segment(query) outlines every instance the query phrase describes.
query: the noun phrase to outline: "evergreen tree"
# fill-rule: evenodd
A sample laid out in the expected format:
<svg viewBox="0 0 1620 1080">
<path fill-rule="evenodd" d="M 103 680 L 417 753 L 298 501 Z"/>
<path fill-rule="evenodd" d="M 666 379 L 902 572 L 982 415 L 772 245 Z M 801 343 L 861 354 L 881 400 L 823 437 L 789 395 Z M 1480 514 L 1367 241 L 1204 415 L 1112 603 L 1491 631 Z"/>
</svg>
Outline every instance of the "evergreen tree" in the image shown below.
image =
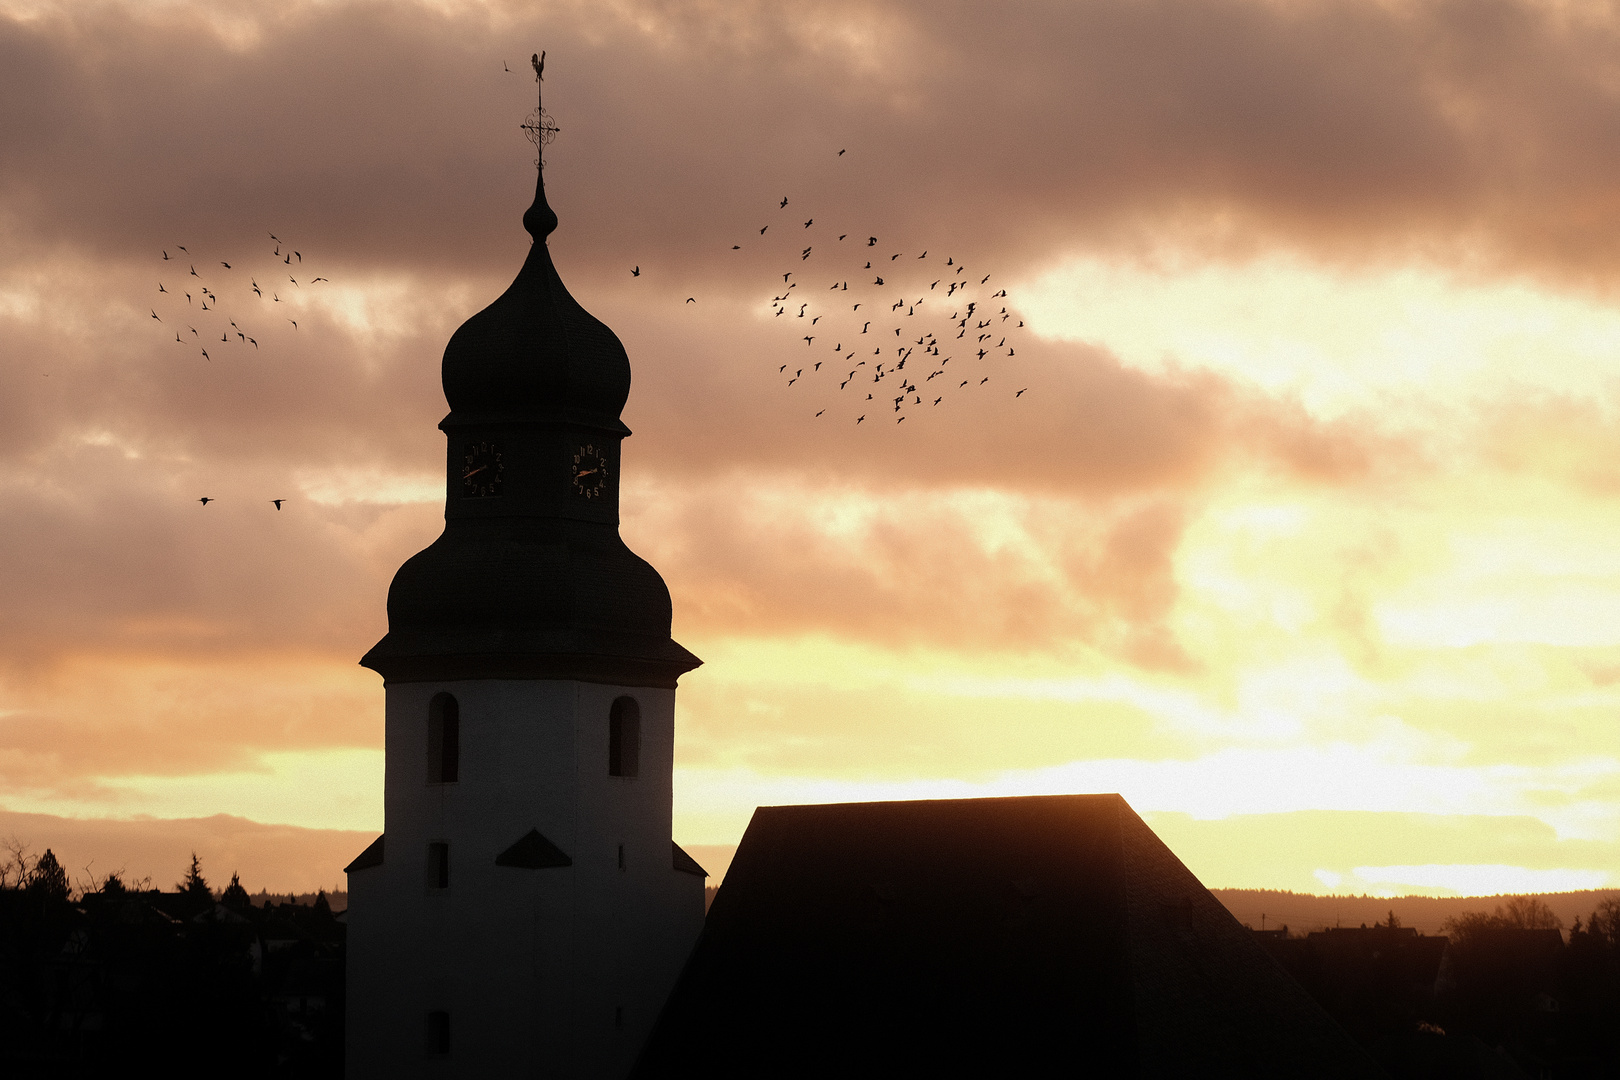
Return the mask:
<svg viewBox="0 0 1620 1080">
<path fill-rule="evenodd" d="M 238 874 L 233 872 L 230 883 L 221 897 L 221 902 L 228 907 L 239 909 L 245 909 L 252 906 L 251 899 L 240 883 Z"/>
<path fill-rule="evenodd" d="M 70 893 L 70 888 L 65 870 L 53 854 L 52 850 L 48 848 L 35 864 L 31 872 L 28 884 L 29 889 L 43 894 L 47 897 L 58 900 L 66 900 Z"/>
<path fill-rule="evenodd" d="M 200 871 L 200 861 L 194 851 L 191 856 L 191 862 L 185 877 L 176 886 L 177 891 L 199 901 L 206 900 L 211 903 L 213 899 L 212 893 L 208 884 Z"/>
</svg>

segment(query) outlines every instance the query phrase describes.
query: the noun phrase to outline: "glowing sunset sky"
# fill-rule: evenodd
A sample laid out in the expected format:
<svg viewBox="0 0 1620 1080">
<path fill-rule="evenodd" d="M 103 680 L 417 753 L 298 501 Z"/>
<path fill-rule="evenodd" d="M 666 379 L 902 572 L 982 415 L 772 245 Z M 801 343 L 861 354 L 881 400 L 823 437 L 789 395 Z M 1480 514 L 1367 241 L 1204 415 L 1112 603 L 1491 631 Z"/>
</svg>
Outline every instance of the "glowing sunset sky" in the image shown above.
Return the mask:
<svg viewBox="0 0 1620 1080">
<path fill-rule="evenodd" d="M 547 49 L 546 103 L 563 132 L 546 154 L 555 261 L 576 298 L 622 337 L 633 364 L 622 534 L 670 583 L 677 640 L 707 661 L 678 692 L 676 836 L 683 844 L 733 844 L 759 803 L 1119 790 L 1208 885 L 1365 892 L 1551 890 L 1620 884 L 1620 8 L 1597 3 L 1216 0 L 960 3 L 43 2 L 0 0 L 0 811 L 163 824 L 224 813 L 268 824 L 373 833 L 382 827 L 382 684 L 355 662 L 383 633 L 390 576 L 442 528 L 441 354 L 452 330 L 503 290 L 525 257 L 533 152 L 516 128 L 532 104 L 529 52 Z M 993 271 L 1027 330 L 1003 380 L 895 425 L 821 416 L 777 374 L 805 348 L 770 311 L 783 256 L 756 231 L 802 211 L 831 228 Z M 259 347 L 228 340 L 203 359 L 174 288 L 190 286 L 177 244 Z M 283 284 L 271 232 L 326 284 Z M 305 881 L 291 855 L 248 886 Z"/>
</svg>

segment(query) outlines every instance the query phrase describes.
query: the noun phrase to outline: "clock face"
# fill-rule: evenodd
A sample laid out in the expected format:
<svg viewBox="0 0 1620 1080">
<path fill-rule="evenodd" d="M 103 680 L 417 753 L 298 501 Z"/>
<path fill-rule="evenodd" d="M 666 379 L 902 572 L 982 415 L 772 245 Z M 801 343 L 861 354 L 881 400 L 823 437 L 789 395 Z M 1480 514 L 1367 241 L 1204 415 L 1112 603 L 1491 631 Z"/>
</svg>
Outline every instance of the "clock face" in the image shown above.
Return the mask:
<svg viewBox="0 0 1620 1080">
<path fill-rule="evenodd" d="M 463 467 L 461 473 L 464 497 L 475 498 L 495 497 L 501 494 L 502 475 L 504 467 L 501 448 L 498 443 L 488 442 L 466 444 Z"/>
<path fill-rule="evenodd" d="M 605 456 L 592 445 L 580 446 L 572 456 L 571 472 L 574 489 L 578 496 L 588 499 L 593 499 L 604 494 L 607 488 L 608 470 Z"/>
</svg>

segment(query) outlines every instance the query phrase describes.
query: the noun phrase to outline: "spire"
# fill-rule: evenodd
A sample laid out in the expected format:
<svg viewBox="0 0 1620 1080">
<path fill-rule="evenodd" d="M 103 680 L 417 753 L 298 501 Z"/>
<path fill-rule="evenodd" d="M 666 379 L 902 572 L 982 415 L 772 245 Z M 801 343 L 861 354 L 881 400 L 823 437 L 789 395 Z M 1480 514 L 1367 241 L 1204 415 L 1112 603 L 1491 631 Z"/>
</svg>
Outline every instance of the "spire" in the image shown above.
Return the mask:
<svg viewBox="0 0 1620 1080">
<path fill-rule="evenodd" d="M 537 91 L 536 108 L 521 127 L 536 148 L 537 188 L 534 202 L 523 217 L 523 224 L 537 243 L 543 243 L 548 235 L 557 227 L 558 219 L 546 200 L 543 175 L 544 161 L 544 147 L 552 143 L 560 130 L 543 105 L 543 75 L 545 55 L 543 51 L 531 57 L 531 64 L 535 72 Z"/>
<path fill-rule="evenodd" d="M 557 273 L 545 240 L 557 225 L 539 173 L 534 201 L 522 220 L 535 241 L 509 289 L 455 331 L 445 349 L 441 376 L 450 412 L 439 425 L 448 438 L 444 534 L 400 568 L 389 591 L 389 633 L 361 661 L 391 682 L 481 678 L 538 678 L 668 687 L 700 661 L 672 640 L 670 593 L 655 569 L 628 550 L 618 532 L 620 441 L 630 433 L 619 417 L 631 387 L 629 358 L 617 336 L 573 299 Z M 539 154 L 558 131 L 538 99 L 524 127 Z M 532 58 L 538 87 L 545 54 Z"/>
</svg>

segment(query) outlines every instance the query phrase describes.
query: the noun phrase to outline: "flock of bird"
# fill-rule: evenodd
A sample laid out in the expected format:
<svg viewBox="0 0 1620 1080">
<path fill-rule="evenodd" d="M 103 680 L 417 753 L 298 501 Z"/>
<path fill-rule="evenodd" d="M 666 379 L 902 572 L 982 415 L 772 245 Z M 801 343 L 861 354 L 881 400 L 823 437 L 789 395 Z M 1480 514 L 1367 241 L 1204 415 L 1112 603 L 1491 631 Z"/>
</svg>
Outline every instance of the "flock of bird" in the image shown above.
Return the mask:
<svg viewBox="0 0 1620 1080">
<path fill-rule="evenodd" d="M 251 268 L 241 260 L 203 258 L 183 244 L 161 249 L 156 295 L 149 315 L 186 350 L 194 349 L 208 362 L 236 353 L 259 353 L 263 322 L 282 320 L 298 332 L 298 320 L 274 307 L 288 302 L 287 311 L 295 311 L 293 291 L 330 283 L 328 277 L 313 274 L 301 252 L 269 232 L 270 255 L 257 257 Z M 204 508 L 218 499 L 205 495 L 197 500 Z M 286 498 L 266 500 L 279 511 Z"/>
<path fill-rule="evenodd" d="M 281 292 L 329 282 L 327 277 L 309 275 L 301 253 L 271 233 L 273 270 L 248 270 L 239 262 L 198 258 L 183 244 L 161 250 L 162 267 L 155 289 L 165 300 L 154 302 L 150 317 L 175 334 L 175 343 L 196 348 L 207 362 L 224 351 L 219 346 L 259 349 L 259 340 L 239 323 L 226 303 L 246 301 L 250 293 L 257 308 L 252 319 L 272 317 L 272 312 L 262 306 L 282 303 Z M 298 322 L 289 315 L 273 314 L 298 330 Z M 219 282 L 227 291 L 224 301 L 209 282 Z M 211 335 L 216 329 L 221 334 L 217 344 Z M 166 308 L 163 316 L 157 311 L 159 303 Z M 250 316 L 242 314 L 243 323 L 248 323 Z"/>
<path fill-rule="evenodd" d="M 934 249 L 898 250 L 876 237 L 818 224 L 814 209 L 803 215 L 787 196 L 780 197 L 754 235 L 730 246 L 734 253 L 764 244 L 779 263 L 769 302 L 770 319 L 781 323 L 804 349 L 775 372 L 788 389 L 822 388 L 811 403 L 818 418 L 835 409 L 848 415 L 856 425 L 890 417 L 899 425 L 916 412 L 934 410 L 960 393 L 1001 390 L 1018 399 L 1029 389 L 1015 382 L 1012 361 L 1025 323 L 1009 306 L 1007 291 L 989 274 L 973 272 L 951 254 Z"/>
</svg>

